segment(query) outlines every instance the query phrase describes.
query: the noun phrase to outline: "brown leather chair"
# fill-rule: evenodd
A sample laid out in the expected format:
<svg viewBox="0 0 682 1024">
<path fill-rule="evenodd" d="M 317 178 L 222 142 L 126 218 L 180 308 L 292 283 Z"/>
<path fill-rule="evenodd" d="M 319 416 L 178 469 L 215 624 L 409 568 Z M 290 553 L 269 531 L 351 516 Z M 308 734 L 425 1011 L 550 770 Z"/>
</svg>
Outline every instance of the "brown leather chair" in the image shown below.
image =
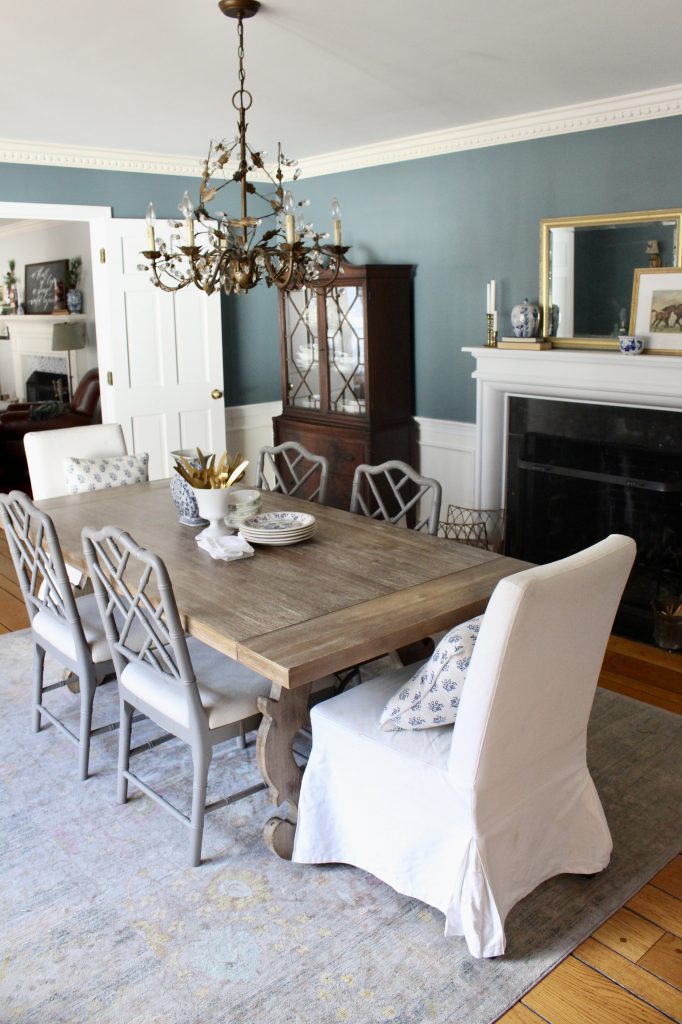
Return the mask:
<svg viewBox="0 0 682 1024">
<path fill-rule="evenodd" d="M 29 432 L 88 425 L 101 422 L 99 373 L 96 368 L 87 372 L 80 381 L 67 410 L 50 418 L 29 418 L 31 411 L 36 409 L 36 404 L 18 403 L 0 414 L 0 491 L 7 492 L 18 488 L 31 496 L 30 483 L 24 449 L 24 435 Z M 52 403 L 36 403 L 43 408 Z"/>
</svg>

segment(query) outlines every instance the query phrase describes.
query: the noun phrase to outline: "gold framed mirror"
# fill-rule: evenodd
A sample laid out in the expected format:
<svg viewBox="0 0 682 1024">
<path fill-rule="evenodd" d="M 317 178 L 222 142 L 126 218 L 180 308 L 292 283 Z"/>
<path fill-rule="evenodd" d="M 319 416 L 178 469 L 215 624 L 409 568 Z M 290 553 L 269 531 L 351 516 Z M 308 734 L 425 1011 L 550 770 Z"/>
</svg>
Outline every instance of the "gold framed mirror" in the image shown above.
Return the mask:
<svg viewBox="0 0 682 1024">
<path fill-rule="evenodd" d="M 635 269 L 650 267 L 682 267 L 682 208 L 545 219 L 540 221 L 540 298 L 543 317 L 542 331 L 552 342 L 552 347 L 618 349 L 618 334 L 630 334 L 630 314 Z"/>
</svg>

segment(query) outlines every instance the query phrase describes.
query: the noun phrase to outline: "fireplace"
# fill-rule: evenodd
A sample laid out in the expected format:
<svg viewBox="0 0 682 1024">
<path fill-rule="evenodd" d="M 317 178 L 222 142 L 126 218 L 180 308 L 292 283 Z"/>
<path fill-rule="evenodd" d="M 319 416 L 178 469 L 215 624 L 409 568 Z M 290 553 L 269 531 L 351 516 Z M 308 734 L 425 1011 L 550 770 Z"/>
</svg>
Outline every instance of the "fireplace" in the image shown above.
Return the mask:
<svg viewBox="0 0 682 1024">
<path fill-rule="evenodd" d="M 639 552 L 616 620 L 616 631 L 635 640 L 652 641 L 652 600 L 672 597 L 682 593 L 682 417 L 676 411 L 510 397 L 508 411 L 507 479 L 507 554 L 532 562 L 544 563 L 569 555 L 615 532 L 634 537 Z"/>
<path fill-rule="evenodd" d="M 474 358 L 477 389 L 475 474 L 474 495 L 477 508 L 494 508 L 504 505 L 507 493 L 507 443 L 512 405 L 516 398 L 537 399 L 536 406 L 568 405 L 569 421 L 559 429 L 532 416 L 528 433 L 538 436 L 527 441 L 524 460 L 536 467 L 525 467 L 526 482 L 542 499 L 545 514 L 537 527 L 539 534 L 546 534 L 544 561 L 559 553 L 559 538 L 553 535 L 553 514 L 561 503 L 562 493 L 587 487 L 588 498 L 576 501 L 580 515 L 569 523 L 576 548 L 613 530 L 630 533 L 640 542 L 645 570 L 631 581 L 628 590 L 629 611 L 623 611 L 617 628 L 652 643 L 651 619 L 645 624 L 651 594 L 660 586 L 675 586 L 682 495 L 675 495 L 678 479 L 677 461 L 682 462 L 682 449 L 677 439 L 682 432 L 682 358 L 667 356 L 625 356 L 616 351 L 575 350 L 525 351 L 481 347 L 465 349 Z M 614 417 L 603 431 L 590 408 Z M 589 475 L 612 477 L 599 498 L 595 497 L 598 480 Z M 639 449 L 651 447 L 662 456 L 658 466 Z M 651 424 L 644 444 L 635 432 L 643 422 Z M 562 470 L 543 473 L 542 465 L 551 465 L 549 455 Z M 578 437 L 574 425 L 588 424 L 587 437 Z M 661 413 L 650 419 L 640 420 L 639 412 Z M 655 544 L 655 517 L 662 533 Z M 600 515 L 599 533 L 591 533 Z M 562 449 L 561 437 L 568 437 Z"/>
</svg>

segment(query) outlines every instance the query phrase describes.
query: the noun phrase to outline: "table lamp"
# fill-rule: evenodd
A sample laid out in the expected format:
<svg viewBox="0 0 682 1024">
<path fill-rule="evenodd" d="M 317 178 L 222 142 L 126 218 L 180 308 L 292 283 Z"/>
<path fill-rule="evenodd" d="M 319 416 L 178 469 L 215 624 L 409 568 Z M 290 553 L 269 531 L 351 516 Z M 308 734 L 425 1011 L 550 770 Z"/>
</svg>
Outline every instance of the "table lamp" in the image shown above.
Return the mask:
<svg viewBox="0 0 682 1024">
<path fill-rule="evenodd" d="M 62 322 L 54 324 L 52 330 L 52 343 L 51 348 L 53 352 L 67 352 L 68 378 L 68 399 L 72 399 L 72 379 L 70 355 L 70 351 L 85 348 L 87 340 L 86 335 L 86 324 L 82 321 L 77 322 Z"/>
</svg>

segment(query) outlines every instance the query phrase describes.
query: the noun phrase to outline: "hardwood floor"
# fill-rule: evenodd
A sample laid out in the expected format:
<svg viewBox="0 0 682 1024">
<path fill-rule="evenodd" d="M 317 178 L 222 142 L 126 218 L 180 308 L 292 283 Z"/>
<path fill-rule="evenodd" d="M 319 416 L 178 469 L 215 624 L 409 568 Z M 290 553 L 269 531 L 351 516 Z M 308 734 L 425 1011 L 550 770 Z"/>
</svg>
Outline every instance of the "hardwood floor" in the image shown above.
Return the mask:
<svg viewBox="0 0 682 1024">
<path fill-rule="evenodd" d="M 682 855 L 676 857 L 631 899 L 500 1019 L 500 1024 L 666 1024 L 682 1021 Z M 678 713 L 682 713 L 682 655 L 674 654 L 613 636 L 609 642 L 599 685 Z M 0 634 L 27 627 L 28 620 L 4 536 L 0 530 Z"/>
</svg>

